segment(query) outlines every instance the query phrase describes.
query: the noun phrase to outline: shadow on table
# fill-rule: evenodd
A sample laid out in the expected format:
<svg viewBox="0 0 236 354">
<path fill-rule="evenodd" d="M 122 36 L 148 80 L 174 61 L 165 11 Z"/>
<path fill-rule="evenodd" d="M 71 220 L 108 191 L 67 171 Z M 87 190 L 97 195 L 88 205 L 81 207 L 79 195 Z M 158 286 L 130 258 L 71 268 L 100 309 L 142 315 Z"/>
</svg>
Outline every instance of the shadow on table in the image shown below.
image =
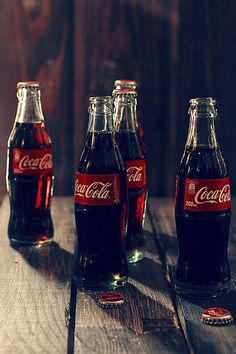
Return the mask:
<svg viewBox="0 0 236 354">
<path fill-rule="evenodd" d="M 167 277 L 168 267 L 166 259 L 166 255 L 164 252 L 157 249 L 157 245 L 152 233 L 148 231 L 145 231 L 146 241 L 146 256 L 140 261 L 136 263 L 129 264 L 129 273 L 131 278 L 149 288 L 155 291 L 166 289 L 167 291 L 168 280 L 169 278 Z M 169 239 L 171 237 L 167 235 Z M 162 254 L 159 253 L 162 252 Z"/>
<path fill-rule="evenodd" d="M 71 278 L 71 271 L 72 269 L 74 256 L 69 252 L 61 248 L 58 243 L 53 242 L 49 245 L 38 248 L 33 246 L 27 247 L 14 247 L 22 256 L 28 263 L 32 267 L 38 271 L 46 277 L 55 279 L 61 283 L 65 283 L 70 282 Z"/>
<path fill-rule="evenodd" d="M 95 348 L 100 346 L 100 338 L 105 336 L 108 338 L 116 338 L 115 342 L 109 341 L 109 350 L 116 352 L 122 351 L 122 347 L 117 347 L 118 343 L 122 346 L 122 343 L 125 343 L 125 348 L 134 349 L 134 341 L 137 352 L 171 352 L 174 347 L 176 352 L 186 353 L 187 351 L 181 331 L 176 323 L 174 313 L 169 303 L 161 293 L 158 297 L 153 293 L 149 293 L 143 289 L 139 289 L 138 286 L 129 283 L 123 288 L 117 289 L 117 293 L 123 293 L 125 298 L 125 303 L 121 308 L 106 309 L 102 309 L 106 316 L 113 318 L 108 328 L 104 321 L 104 326 L 89 328 L 89 332 L 86 326 L 75 328 L 75 335 L 81 344 L 83 342 L 83 351 L 90 352 Z M 80 297 L 90 296 L 98 306 L 98 300 L 100 293 L 82 292 L 78 291 L 77 296 L 77 323 L 83 323 L 83 319 L 79 312 L 80 306 Z M 94 314 L 96 316 L 96 308 L 93 308 Z"/>
<path fill-rule="evenodd" d="M 179 296 L 179 300 L 182 302 L 190 304 L 196 305 L 203 308 L 204 309 L 212 307 L 222 307 L 228 309 L 232 314 L 235 319 L 236 317 L 236 305 L 235 301 L 236 297 L 236 291 L 233 289 L 224 295 L 216 298 L 210 299 L 200 299 L 180 298 Z"/>
</svg>

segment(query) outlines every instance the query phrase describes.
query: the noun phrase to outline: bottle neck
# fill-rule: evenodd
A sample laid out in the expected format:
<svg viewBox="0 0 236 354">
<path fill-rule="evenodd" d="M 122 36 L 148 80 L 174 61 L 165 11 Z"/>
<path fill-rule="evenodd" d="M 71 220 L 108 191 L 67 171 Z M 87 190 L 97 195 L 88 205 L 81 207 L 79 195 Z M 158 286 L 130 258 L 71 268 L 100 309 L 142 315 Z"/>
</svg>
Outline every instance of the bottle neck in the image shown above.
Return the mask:
<svg viewBox="0 0 236 354">
<path fill-rule="evenodd" d="M 214 118 L 203 118 L 191 117 L 190 122 L 188 136 L 186 145 L 189 146 L 196 147 L 200 146 L 205 147 L 214 148 L 218 146 L 218 143 L 216 137 L 215 131 Z"/>
<path fill-rule="evenodd" d="M 114 133 L 115 131 L 113 120 L 113 101 L 111 97 L 109 96 L 101 96 L 99 97 L 91 97 L 90 100 L 89 110 L 89 115 L 88 132 L 93 133 Z"/>
<path fill-rule="evenodd" d="M 15 122 L 20 123 L 40 123 L 44 121 L 44 119 L 40 98 L 40 92 L 38 88 L 32 88 L 28 87 L 30 88 L 22 88 L 18 89 L 17 93 L 18 101 L 17 113 L 16 114 Z"/>
<path fill-rule="evenodd" d="M 131 95 L 124 95 L 120 94 L 122 95 L 117 95 L 115 98 L 115 108 L 114 119 L 116 130 L 121 132 L 124 131 L 133 132 L 135 133 L 137 129 L 138 124 L 137 121 L 137 117 L 136 110 L 137 100 L 135 96 Z"/>
<path fill-rule="evenodd" d="M 215 119 L 217 112 L 213 104 L 209 104 L 208 101 L 203 103 L 198 101 L 201 99 L 190 100 L 191 105 L 189 110 L 190 116 L 189 130 L 187 139 L 186 146 L 197 147 L 201 147 L 214 148 L 218 146 L 215 130 Z"/>
</svg>

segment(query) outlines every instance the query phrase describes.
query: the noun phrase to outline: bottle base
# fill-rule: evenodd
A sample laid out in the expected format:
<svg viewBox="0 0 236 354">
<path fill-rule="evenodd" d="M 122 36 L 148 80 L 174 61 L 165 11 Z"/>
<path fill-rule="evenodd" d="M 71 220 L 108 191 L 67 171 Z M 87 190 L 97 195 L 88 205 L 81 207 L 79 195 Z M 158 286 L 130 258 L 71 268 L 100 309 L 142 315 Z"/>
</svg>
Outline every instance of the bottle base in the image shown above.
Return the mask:
<svg viewBox="0 0 236 354">
<path fill-rule="evenodd" d="M 9 237 L 10 243 L 10 245 L 14 247 L 29 246 L 35 246 L 39 247 L 48 245 L 53 241 L 53 237 L 51 235 L 51 237 L 46 235 L 42 235 L 36 240 L 23 240 L 17 239 L 13 237 Z"/>
<path fill-rule="evenodd" d="M 128 263 L 135 263 L 143 259 L 145 255 L 145 249 L 143 248 L 141 249 L 137 249 L 130 251 L 126 251 L 126 255 Z"/>
<path fill-rule="evenodd" d="M 119 287 L 122 287 L 126 285 L 128 278 L 127 276 L 117 279 L 112 279 L 105 281 L 92 280 L 84 278 L 80 278 L 74 275 L 73 274 L 72 280 L 75 285 L 82 290 L 95 290 L 93 291 L 100 290 L 113 290 Z"/>
<path fill-rule="evenodd" d="M 180 296 L 185 298 L 204 299 L 214 298 L 222 296 L 229 292 L 230 288 L 230 281 L 216 285 L 206 286 L 199 286 L 187 283 L 183 283 L 178 281 L 175 282 L 175 287 L 176 293 Z"/>
</svg>

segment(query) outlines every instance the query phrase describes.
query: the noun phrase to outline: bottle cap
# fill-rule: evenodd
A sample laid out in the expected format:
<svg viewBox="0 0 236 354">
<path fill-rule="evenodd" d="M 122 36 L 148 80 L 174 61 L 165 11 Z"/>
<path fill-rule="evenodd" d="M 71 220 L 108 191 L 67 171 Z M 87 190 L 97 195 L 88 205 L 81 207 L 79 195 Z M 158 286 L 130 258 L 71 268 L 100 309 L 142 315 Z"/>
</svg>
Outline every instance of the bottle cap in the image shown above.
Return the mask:
<svg viewBox="0 0 236 354">
<path fill-rule="evenodd" d="M 209 308 L 205 310 L 204 310 L 202 314 L 201 321 L 207 324 L 214 325 L 221 325 L 231 323 L 233 320 L 233 318 L 231 314 L 227 309 L 221 308 Z"/>
<path fill-rule="evenodd" d="M 35 81 L 27 81 L 25 82 L 18 82 L 17 85 L 17 89 L 27 87 L 39 87 L 40 85 L 40 83 Z"/>
<path fill-rule="evenodd" d="M 109 292 L 111 293 L 105 293 L 100 296 L 99 300 L 99 304 L 101 307 L 110 308 L 115 308 L 119 307 L 123 305 L 125 300 L 123 295 L 119 293 Z"/>
<path fill-rule="evenodd" d="M 116 80 L 114 83 L 115 88 L 118 89 L 129 88 L 136 89 L 137 87 L 137 82 L 134 80 Z"/>
<path fill-rule="evenodd" d="M 123 95 L 132 95 L 137 96 L 137 92 L 136 91 L 132 89 L 124 88 L 125 89 L 121 88 L 123 89 L 114 89 L 112 92 L 112 96 Z"/>
</svg>

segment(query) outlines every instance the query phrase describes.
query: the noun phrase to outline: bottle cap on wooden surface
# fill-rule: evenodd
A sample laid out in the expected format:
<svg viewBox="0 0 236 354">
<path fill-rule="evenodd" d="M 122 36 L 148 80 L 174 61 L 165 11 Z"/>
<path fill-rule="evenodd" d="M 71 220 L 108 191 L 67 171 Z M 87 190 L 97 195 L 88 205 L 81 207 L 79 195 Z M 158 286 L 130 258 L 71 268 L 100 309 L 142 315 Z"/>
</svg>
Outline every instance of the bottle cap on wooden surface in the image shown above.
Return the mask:
<svg viewBox="0 0 236 354">
<path fill-rule="evenodd" d="M 203 311 L 201 319 L 201 321 L 207 324 L 214 325 L 222 325 L 227 324 L 233 322 L 233 318 L 231 314 L 227 309 L 222 308 L 218 307 L 220 308 L 209 308 Z"/>
<path fill-rule="evenodd" d="M 123 295 L 119 293 L 109 292 L 110 293 L 105 293 L 100 296 L 99 299 L 99 304 L 101 307 L 110 308 L 115 308 L 123 305 L 125 301 L 124 297 Z"/>
</svg>

